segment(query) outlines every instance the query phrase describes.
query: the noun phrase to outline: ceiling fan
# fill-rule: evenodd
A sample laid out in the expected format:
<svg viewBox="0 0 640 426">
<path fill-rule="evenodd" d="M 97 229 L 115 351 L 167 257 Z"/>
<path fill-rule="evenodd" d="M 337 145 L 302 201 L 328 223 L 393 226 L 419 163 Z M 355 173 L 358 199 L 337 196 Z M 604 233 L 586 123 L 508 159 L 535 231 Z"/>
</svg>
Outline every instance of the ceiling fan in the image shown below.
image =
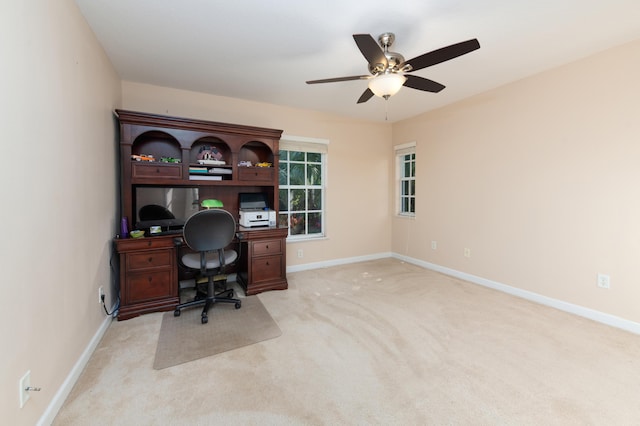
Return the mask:
<svg viewBox="0 0 640 426">
<path fill-rule="evenodd" d="M 369 86 L 360 97 L 356 103 L 364 103 L 375 95 L 387 99 L 395 94 L 404 86 L 419 90 L 436 93 L 442 90 L 445 86 L 437 82 L 422 77 L 408 74 L 449 60 L 481 48 L 477 38 L 444 47 L 421 55 L 406 61 L 401 54 L 388 50 L 395 40 L 395 34 L 387 32 L 380 35 L 377 43 L 370 34 L 354 34 L 353 37 L 358 47 L 368 63 L 370 75 L 349 76 L 317 80 L 306 81 L 307 84 L 328 83 L 355 80 L 369 80 Z"/>
</svg>

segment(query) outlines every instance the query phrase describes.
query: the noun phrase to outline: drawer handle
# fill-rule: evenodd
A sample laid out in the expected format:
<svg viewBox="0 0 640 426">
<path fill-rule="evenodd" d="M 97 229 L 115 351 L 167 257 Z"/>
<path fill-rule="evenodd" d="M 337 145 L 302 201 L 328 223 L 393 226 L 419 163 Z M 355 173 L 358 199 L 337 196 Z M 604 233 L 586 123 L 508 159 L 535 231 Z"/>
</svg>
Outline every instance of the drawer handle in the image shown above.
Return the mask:
<svg viewBox="0 0 640 426">
<path fill-rule="evenodd" d="M 153 260 L 153 258 L 151 257 L 150 258 L 149 256 L 148 261 L 150 264 Z"/>
<path fill-rule="evenodd" d="M 269 249 L 269 245 L 267 243 L 266 248 L 267 249 Z"/>
<path fill-rule="evenodd" d="M 152 276 L 149 276 L 148 278 L 148 282 L 152 282 L 153 279 Z"/>
<path fill-rule="evenodd" d="M 269 262 L 267 260 L 266 265 L 269 266 Z"/>
</svg>

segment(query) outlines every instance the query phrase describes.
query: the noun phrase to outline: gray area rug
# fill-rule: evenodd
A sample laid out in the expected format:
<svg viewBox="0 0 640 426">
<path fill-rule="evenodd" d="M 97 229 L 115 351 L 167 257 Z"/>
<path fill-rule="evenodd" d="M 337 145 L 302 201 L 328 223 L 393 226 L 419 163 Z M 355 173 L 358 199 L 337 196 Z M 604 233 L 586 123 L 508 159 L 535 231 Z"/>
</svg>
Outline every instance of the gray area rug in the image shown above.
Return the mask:
<svg viewBox="0 0 640 426">
<path fill-rule="evenodd" d="M 153 369 L 159 370 L 249 345 L 280 336 L 281 331 L 257 296 L 250 296 L 242 299 L 242 307 L 236 310 L 233 304 L 216 304 L 208 311 L 209 321 L 206 325 L 201 323 L 201 307 L 196 307 L 184 310 L 179 317 L 173 317 L 173 311 L 163 314 Z"/>
</svg>

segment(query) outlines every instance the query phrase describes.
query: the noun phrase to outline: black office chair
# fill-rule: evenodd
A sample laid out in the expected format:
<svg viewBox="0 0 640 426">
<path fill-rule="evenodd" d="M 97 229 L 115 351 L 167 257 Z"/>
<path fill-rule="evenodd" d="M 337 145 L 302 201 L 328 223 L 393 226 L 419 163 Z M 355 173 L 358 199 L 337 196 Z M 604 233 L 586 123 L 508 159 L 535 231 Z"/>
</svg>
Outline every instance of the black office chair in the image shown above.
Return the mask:
<svg viewBox="0 0 640 426">
<path fill-rule="evenodd" d="M 200 274 L 208 278 L 206 298 L 196 296 L 195 300 L 180 304 L 175 308 L 174 316 L 180 316 L 181 309 L 200 305 L 204 305 L 200 320 L 204 324 L 208 322 L 208 310 L 214 304 L 220 302 L 234 304 L 236 309 L 241 308 L 241 300 L 233 298 L 233 289 L 226 290 L 216 293 L 215 286 L 216 278 L 222 275 L 226 285 L 225 267 L 236 260 L 238 256 L 237 251 L 230 249 L 225 249 L 234 238 L 236 230 L 236 221 L 230 213 L 221 209 L 201 210 L 187 219 L 183 231 L 183 238 L 188 247 L 197 253 L 187 253 L 180 257 L 180 261 L 185 267 L 195 270 L 199 270 Z"/>
</svg>

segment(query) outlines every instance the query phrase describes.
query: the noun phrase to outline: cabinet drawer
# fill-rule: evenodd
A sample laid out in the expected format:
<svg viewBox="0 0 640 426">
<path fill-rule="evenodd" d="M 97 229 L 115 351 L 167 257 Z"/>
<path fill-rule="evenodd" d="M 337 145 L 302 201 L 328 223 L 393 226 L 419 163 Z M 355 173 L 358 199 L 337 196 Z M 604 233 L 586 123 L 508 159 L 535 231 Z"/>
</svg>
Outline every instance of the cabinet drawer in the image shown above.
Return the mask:
<svg viewBox="0 0 640 426">
<path fill-rule="evenodd" d="M 132 178 L 154 178 L 177 179 L 182 179 L 182 166 L 173 164 L 149 164 L 134 162 L 132 165 Z"/>
<path fill-rule="evenodd" d="M 253 256 L 258 256 L 274 254 L 278 254 L 282 252 L 281 243 L 282 245 L 282 240 L 268 240 L 266 241 L 259 241 L 253 243 Z"/>
<path fill-rule="evenodd" d="M 127 255 L 127 271 L 133 271 L 143 269 L 162 267 L 169 267 L 172 263 L 173 252 L 170 250 L 156 250 L 154 251 L 148 251 L 140 253 L 130 254 Z"/>
<path fill-rule="evenodd" d="M 283 260 L 281 255 L 274 256 L 267 256 L 253 259 L 251 263 L 254 282 L 267 281 L 282 278 L 282 262 Z"/>
<path fill-rule="evenodd" d="M 170 238 L 160 236 L 158 237 L 141 238 L 135 239 L 136 238 L 116 239 L 116 245 L 118 253 L 123 253 L 145 251 L 156 249 L 164 249 L 173 250 L 175 244 L 174 239 L 181 236 L 177 235 Z"/>
<path fill-rule="evenodd" d="M 274 167 L 238 167 L 238 176 L 239 180 L 252 181 L 273 181 L 274 177 Z"/>
<path fill-rule="evenodd" d="M 126 291 L 126 303 L 130 304 L 133 303 L 169 297 L 173 296 L 172 275 L 171 270 L 164 270 L 160 271 L 151 271 L 147 273 L 141 273 L 131 274 L 128 281 Z"/>
</svg>

